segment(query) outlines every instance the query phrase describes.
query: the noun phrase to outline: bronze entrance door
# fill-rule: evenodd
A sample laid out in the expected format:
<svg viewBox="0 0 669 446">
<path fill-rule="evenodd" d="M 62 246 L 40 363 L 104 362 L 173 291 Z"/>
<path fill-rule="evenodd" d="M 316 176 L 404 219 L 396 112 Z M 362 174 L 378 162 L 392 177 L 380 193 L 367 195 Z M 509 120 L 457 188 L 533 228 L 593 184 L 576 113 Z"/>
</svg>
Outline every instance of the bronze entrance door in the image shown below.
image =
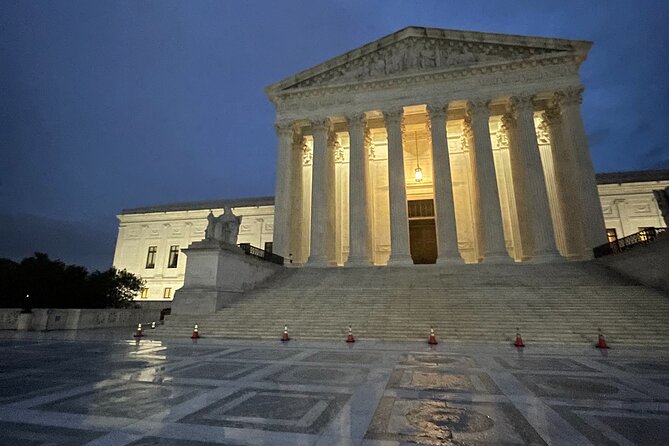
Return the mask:
<svg viewBox="0 0 669 446">
<path fill-rule="evenodd" d="M 435 264 L 437 257 L 437 252 L 436 229 L 434 215 L 434 209 L 432 200 L 415 200 L 409 202 L 409 221 L 410 251 L 414 264 Z"/>
</svg>

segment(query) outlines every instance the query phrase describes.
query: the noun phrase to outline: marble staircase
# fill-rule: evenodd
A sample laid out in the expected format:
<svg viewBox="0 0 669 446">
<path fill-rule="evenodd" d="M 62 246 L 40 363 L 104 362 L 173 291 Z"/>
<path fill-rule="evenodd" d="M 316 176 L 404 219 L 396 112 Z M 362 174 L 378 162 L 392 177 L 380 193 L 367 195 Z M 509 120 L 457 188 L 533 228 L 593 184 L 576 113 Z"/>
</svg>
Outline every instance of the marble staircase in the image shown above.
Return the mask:
<svg viewBox="0 0 669 446">
<path fill-rule="evenodd" d="M 168 317 L 161 331 L 179 337 L 189 337 L 195 322 L 199 324 L 201 335 L 210 337 L 279 339 L 284 324 L 288 325 L 291 337 L 297 339 L 345 339 L 348 325 L 352 325 L 355 337 L 363 339 L 406 340 L 427 339 L 430 326 L 434 327 L 440 342 L 511 342 L 518 326 L 527 344 L 594 344 L 598 328 L 602 328 L 610 344 L 669 346 L 669 297 L 653 290 L 630 282 L 593 261 L 544 265 L 466 265 L 451 267 L 428 265 L 405 268 L 394 267 L 311 269 L 287 269 L 275 279 L 245 294 L 236 302 L 214 314 L 195 317 L 174 315 Z"/>
</svg>

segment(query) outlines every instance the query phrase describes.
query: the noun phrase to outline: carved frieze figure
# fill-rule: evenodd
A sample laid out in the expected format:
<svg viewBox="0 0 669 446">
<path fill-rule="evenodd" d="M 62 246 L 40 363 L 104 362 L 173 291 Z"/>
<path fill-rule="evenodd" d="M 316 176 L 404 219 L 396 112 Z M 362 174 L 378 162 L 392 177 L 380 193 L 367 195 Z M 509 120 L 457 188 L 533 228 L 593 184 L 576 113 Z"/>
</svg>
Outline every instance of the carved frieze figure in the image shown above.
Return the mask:
<svg viewBox="0 0 669 446">
<path fill-rule="evenodd" d="M 237 240 L 242 217 L 234 215 L 234 214 L 229 206 L 224 206 L 224 213 L 217 217 L 214 216 L 212 210 L 207 217 L 208 223 L 205 233 L 205 239 L 209 240 L 213 240 L 229 244 L 235 245 Z"/>
<path fill-rule="evenodd" d="M 668 188 L 653 191 L 656 200 L 659 208 L 664 219 L 666 225 L 669 226 L 669 186 Z"/>
</svg>

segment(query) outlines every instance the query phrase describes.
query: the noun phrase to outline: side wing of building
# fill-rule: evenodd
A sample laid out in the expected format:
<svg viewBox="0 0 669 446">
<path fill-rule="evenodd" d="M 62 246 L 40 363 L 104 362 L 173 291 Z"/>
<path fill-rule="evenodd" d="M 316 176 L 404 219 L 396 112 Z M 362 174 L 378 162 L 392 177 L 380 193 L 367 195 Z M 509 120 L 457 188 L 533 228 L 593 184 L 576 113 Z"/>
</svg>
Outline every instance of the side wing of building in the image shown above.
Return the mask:
<svg viewBox="0 0 669 446">
<path fill-rule="evenodd" d="M 123 210 L 117 217 L 119 221 L 119 228 L 113 263 L 115 268 L 124 269 L 140 276 L 146 281 L 146 285 L 136 300 L 143 301 L 168 301 L 172 299 L 176 290 L 183 285 L 187 257 L 181 251 L 193 242 L 203 240 L 208 217 L 210 210 L 216 215 L 222 214 L 224 206 L 230 206 L 235 214 L 242 217 L 237 243 L 247 243 L 265 250 L 272 250 L 274 209 L 273 196 L 247 199 L 183 203 Z"/>
<path fill-rule="evenodd" d="M 667 227 L 652 191 L 669 187 L 669 170 L 618 172 L 597 174 L 598 189 L 609 240 L 625 237 L 650 227 Z"/>
</svg>

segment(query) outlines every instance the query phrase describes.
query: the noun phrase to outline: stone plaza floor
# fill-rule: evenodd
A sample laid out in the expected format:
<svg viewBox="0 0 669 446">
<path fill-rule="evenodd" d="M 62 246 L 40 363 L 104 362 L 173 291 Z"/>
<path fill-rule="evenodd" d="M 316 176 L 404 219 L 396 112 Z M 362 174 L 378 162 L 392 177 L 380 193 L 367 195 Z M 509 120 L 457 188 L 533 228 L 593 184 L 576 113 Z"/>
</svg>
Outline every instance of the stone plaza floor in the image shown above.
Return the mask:
<svg viewBox="0 0 669 446">
<path fill-rule="evenodd" d="M 669 445 L 669 356 L 666 350 L 571 348 L 527 346 L 523 351 L 504 345 L 428 344 L 360 341 L 350 345 L 343 342 L 270 341 L 238 341 L 202 338 L 194 344 L 191 340 L 159 338 L 150 329 L 139 343 L 127 331 L 112 330 L 71 333 L 0 333 L 0 445 L 8 445 L 276 445 L 363 445 L 367 446 L 412 445 Z"/>
</svg>

